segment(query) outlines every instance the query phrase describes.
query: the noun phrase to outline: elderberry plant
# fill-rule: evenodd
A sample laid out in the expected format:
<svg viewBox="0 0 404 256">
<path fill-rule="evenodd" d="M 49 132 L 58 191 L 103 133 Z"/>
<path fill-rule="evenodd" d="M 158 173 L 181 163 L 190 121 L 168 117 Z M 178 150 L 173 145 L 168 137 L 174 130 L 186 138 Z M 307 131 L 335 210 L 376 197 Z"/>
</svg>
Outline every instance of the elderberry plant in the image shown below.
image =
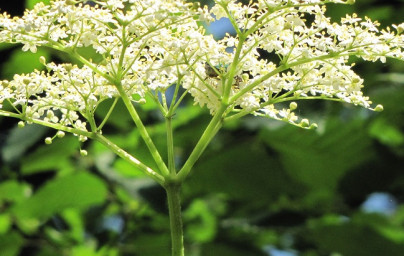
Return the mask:
<svg viewBox="0 0 404 256">
<path fill-rule="evenodd" d="M 57 129 L 55 137 L 63 137 L 65 132 L 73 133 L 82 142 L 92 139 L 100 142 L 164 187 L 167 193 L 172 234 L 172 255 L 184 255 L 180 200 L 181 185 L 204 150 L 224 123 L 250 114 L 283 121 L 307 129 L 315 128 L 316 124 L 295 115 L 298 100 L 320 99 L 349 103 L 380 112 L 384 107 L 372 103 L 362 92 L 364 81 L 353 69 L 354 63 L 350 62 L 350 56 L 356 56 L 365 60 L 386 62 L 387 57 L 404 61 L 404 23 L 380 30 L 378 23 L 349 14 L 338 23 L 332 22 L 325 14 L 327 3 L 352 4 L 354 0 L 259 0 L 244 4 L 231 0 L 216 0 L 214 6 L 210 8 L 175 0 L 100 0 L 96 1 L 74 0 L 54 0 L 48 5 L 40 3 L 20 17 L 11 17 L 6 13 L 0 14 L 0 43 L 23 44 L 22 50 L 36 52 L 38 47 L 47 47 L 67 54 L 79 64 L 49 62 L 42 56 L 39 61 L 46 67 L 46 71 L 37 71 L 27 74 L 16 74 L 11 81 L 0 81 L 0 115 L 21 119 L 20 126 L 33 123 Z M 186 95 L 192 96 L 195 103 L 210 110 L 212 118 L 184 165 L 178 168 L 174 163 L 172 120 Z M 122 100 L 128 112 L 155 161 L 157 168 L 151 168 L 101 134 L 118 100 Z M 168 161 L 164 162 L 135 108 L 147 100 L 155 101 L 166 123 Z M 204 25 L 223 17 L 229 19 L 236 33 L 217 40 L 206 33 Z M 94 119 L 98 106 L 104 101 L 111 98 L 116 99 L 102 121 Z M 168 99 L 165 93 L 169 87 L 174 88 L 172 98 Z M 91 59 L 82 53 L 84 49 L 93 53 Z M 46 138 L 45 143 L 52 143 L 53 138 Z M 272 58 L 263 58 L 263 52 Z M 83 149 L 80 154 L 87 155 Z"/>
</svg>

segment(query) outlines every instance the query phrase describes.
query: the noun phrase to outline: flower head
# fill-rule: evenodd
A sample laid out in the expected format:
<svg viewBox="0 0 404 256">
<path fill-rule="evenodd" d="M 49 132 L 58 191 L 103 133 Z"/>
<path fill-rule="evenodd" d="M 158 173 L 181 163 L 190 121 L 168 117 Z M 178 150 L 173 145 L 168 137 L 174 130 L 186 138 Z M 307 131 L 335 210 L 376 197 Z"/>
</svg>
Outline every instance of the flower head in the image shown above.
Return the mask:
<svg viewBox="0 0 404 256">
<path fill-rule="evenodd" d="M 21 43 L 24 51 L 36 51 L 38 47 L 45 46 L 67 53 L 78 61 L 81 65 L 47 63 L 43 57 L 40 61 L 46 66 L 48 72 L 35 71 L 30 74 L 16 75 L 12 81 L 3 81 L 0 102 L 9 101 L 22 116 L 86 130 L 91 123 L 91 129 L 97 129 L 93 116 L 100 102 L 108 98 L 137 95 L 143 103 L 146 94 L 156 95 L 158 91 L 164 92 L 169 86 L 181 86 L 194 97 L 195 103 L 208 108 L 213 115 L 225 106 L 224 115 L 242 116 L 246 114 L 265 116 L 309 128 L 306 120 L 300 122 L 293 112 L 296 108 L 293 103 L 287 108 L 281 103 L 303 99 L 323 99 L 347 102 L 374 110 L 372 103 L 362 92 L 364 82 L 354 71 L 348 56 L 355 55 L 366 60 L 383 62 L 388 58 L 404 60 L 404 40 L 403 25 L 394 25 L 395 31 L 389 28 L 381 30 L 378 23 L 352 15 L 347 15 L 338 23 L 333 23 L 325 15 L 325 3 L 351 3 L 352 1 L 335 0 L 331 1 L 315 0 L 261 0 L 245 5 L 234 0 L 218 1 L 211 9 L 203 8 L 180 1 L 136 0 L 92 1 L 96 4 L 92 6 L 81 0 L 73 1 L 55 0 L 49 5 L 39 3 L 22 17 L 12 18 L 6 13 L 0 15 L 0 42 Z M 222 17 L 228 17 L 237 33 L 218 40 L 207 34 L 200 21 L 211 21 Z M 279 59 L 266 60 L 261 56 L 263 52 Z M 91 52 L 91 59 L 82 54 L 81 48 Z"/>
</svg>

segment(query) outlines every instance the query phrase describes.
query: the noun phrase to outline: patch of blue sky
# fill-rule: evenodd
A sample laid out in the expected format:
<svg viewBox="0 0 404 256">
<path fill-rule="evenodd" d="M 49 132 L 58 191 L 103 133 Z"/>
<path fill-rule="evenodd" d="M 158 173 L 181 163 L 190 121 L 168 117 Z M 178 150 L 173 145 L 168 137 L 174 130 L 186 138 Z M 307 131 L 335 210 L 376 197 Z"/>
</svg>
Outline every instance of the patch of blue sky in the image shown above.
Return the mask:
<svg viewBox="0 0 404 256">
<path fill-rule="evenodd" d="M 389 215 L 393 214 L 396 210 L 398 204 L 396 199 L 391 195 L 387 193 L 379 192 L 374 193 L 370 194 L 361 206 L 362 211 L 369 213 L 378 213 L 382 214 Z"/>
<path fill-rule="evenodd" d="M 220 19 L 215 21 L 211 23 L 210 24 L 207 28 L 208 32 L 212 34 L 214 34 L 213 35 L 215 39 L 219 39 L 223 38 L 226 34 L 227 33 L 234 35 L 236 32 L 234 28 L 228 18 L 222 18 Z"/>
</svg>

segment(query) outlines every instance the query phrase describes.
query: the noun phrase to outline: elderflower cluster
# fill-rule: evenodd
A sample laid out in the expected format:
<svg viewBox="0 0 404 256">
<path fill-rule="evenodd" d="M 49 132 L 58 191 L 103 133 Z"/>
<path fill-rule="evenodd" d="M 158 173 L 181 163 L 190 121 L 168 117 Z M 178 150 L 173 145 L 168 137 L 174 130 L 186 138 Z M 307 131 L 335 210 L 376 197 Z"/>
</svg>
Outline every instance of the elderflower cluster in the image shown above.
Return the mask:
<svg viewBox="0 0 404 256">
<path fill-rule="evenodd" d="M 224 115 L 238 117 L 248 114 L 263 116 L 288 122 L 303 127 L 310 127 L 307 119 L 300 120 L 293 112 L 298 106 L 294 101 L 305 99 L 320 99 L 342 101 L 374 110 L 382 110 L 381 106 L 372 107 L 372 103 L 361 91 L 364 81 L 353 69 L 353 64 L 348 61 L 353 54 L 368 61 L 384 61 L 388 58 L 404 60 L 404 23 L 381 30 L 378 23 L 355 15 L 347 16 L 338 23 L 333 23 L 325 14 L 327 3 L 353 4 L 353 0 L 258 0 L 246 5 L 234 0 L 217 0 L 211 9 L 176 0 L 115 0 L 111 1 L 53 0 L 50 5 L 39 4 L 19 18 L 0 13 L 0 42 L 24 44 L 22 50 L 36 52 L 37 47 L 49 47 L 66 53 L 78 61 L 81 65 L 48 63 L 41 59 L 48 72 L 35 71 L 29 74 L 16 75 L 13 81 L 1 81 L 0 103 L 9 102 L 22 117 L 57 123 L 85 131 L 99 103 L 108 98 L 121 97 L 122 93 L 144 99 L 146 94 L 156 95 L 171 86 L 182 86 L 194 99 L 196 104 L 207 107 L 213 115 L 220 112 Z M 207 34 L 202 24 L 212 22 L 223 17 L 229 18 L 237 33 L 218 40 Z M 86 58 L 82 51 L 90 52 L 93 58 Z M 292 102 L 287 108 L 283 102 Z"/>
</svg>

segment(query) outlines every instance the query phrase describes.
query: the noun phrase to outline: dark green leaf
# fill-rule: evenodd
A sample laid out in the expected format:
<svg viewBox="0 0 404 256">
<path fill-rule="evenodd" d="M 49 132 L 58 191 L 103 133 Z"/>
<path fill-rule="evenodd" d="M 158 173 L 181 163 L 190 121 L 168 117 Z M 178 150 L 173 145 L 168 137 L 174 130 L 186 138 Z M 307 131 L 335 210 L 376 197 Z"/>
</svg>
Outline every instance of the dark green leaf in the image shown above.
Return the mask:
<svg viewBox="0 0 404 256">
<path fill-rule="evenodd" d="M 15 232 L 12 232 L 5 235 L 0 235 L 0 248 L 1 256 L 17 256 L 24 242 L 22 236 Z"/>
<path fill-rule="evenodd" d="M 16 127 L 12 130 L 10 134 L 7 138 L 6 143 L 2 151 L 3 158 L 6 162 L 10 162 L 21 158 L 28 148 L 43 137 L 44 133 L 49 129 L 45 127 L 38 125 L 33 124 L 31 125 L 26 125 L 23 129 Z"/>
<path fill-rule="evenodd" d="M 388 123 L 388 121 L 384 119 L 380 118 L 379 118 L 372 123 L 369 130 L 370 135 L 380 141 L 380 142 L 389 146 L 396 147 L 402 145 L 404 142 L 404 135 L 400 130 L 399 128 L 392 124 Z"/>
<path fill-rule="evenodd" d="M 107 190 L 105 184 L 98 178 L 86 172 L 81 172 L 76 174 L 58 178 L 50 181 L 46 184 L 36 193 L 30 198 L 20 203 L 13 207 L 12 211 L 19 219 L 27 219 L 46 218 L 69 208 L 86 209 L 91 206 L 102 203 L 105 199 L 107 194 Z"/>
<path fill-rule="evenodd" d="M 224 148 L 219 148 L 218 151 L 214 150 L 204 155 L 196 165 L 191 175 L 184 186 L 185 193 L 225 193 L 235 199 L 246 199 L 253 203 L 266 202 L 271 199 L 282 193 L 294 193 L 299 190 L 299 186 L 291 180 L 284 171 L 277 160 L 270 155 L 266 154 L 262 144 L 257 143 L 252 140 L 246 140 L 244 141 L 235 141 Z M 287 187 L 283 184 L 289 184 Z"/>
<path fill-rule="evenodd" d="M 72 136 L 67 136 L 62 139 L 55 139 L 52 144 L 48 145 L 44 144 L 41 146 L 34 152 L 22 158 L 22 164 L 21 169 L 22 173 L 26 175 L 46 171 L 53 170 L 57 170 L 67 168 L 74 168 L 70 162 L 69 157 L 76 152 L 78 152 L 78 141 L 76 137 Z"/>
<path fill-rule="evenodd" d="M 346 123 L 336 120 L 329 119 L 324 134 L 318 134 L 313 131 L 299 130 L 294 127 L 285 127 L 275 130 L 262 130 L 261 137 L 268 145 L 279 153 L 279 157 L 289 174 L 297 180 L 313 188 L 331 190 L 335 189 L 339 180 L 344 174 L 373 157 L 375 153 L 371 149 L 371 141 L 366 135 L 365 128 L 362 121 Z"/>
</svg>

